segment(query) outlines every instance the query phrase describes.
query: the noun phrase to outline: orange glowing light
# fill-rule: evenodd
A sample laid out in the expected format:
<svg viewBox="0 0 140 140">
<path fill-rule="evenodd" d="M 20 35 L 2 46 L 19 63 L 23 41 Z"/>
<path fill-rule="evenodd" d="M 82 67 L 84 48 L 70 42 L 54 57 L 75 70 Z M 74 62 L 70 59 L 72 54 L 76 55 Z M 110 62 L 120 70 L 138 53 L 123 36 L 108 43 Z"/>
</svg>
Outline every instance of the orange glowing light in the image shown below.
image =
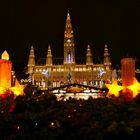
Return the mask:
<svg viewBox="0 0 140 140">
<path fill-rule="evenodd" d="M 133 92 L 133 98 L 135 98 L 140 92 L 140 83 L 136 80 L 138 79 L 134 78 L 134 83 L 131 85 L 127 87 L 127 88 Z"/>
<path fill-rule="evenodd" d="M 10 92 L 11 94 L 11 92 L 16 96 L 25 94 L 24 93 L 24 91 L 23 91 L 25 87 L 25 85 L 20 85 L 20 84 L 17 79 L 14 87 L 11 87 L 11 75 L 12 63 L 9 59 L 9 55 L 6 50 L 5 50 L 1 56 L 0 63 L 0 94 L 1 96 L 5 94 L 6 93 Z"/>
<path fill-rule="evenodd" d="M 122 85 L 126 87 L 127 87 L 133 84 L 134 80 L 133 82 L 135 75 L 135 60 L 132 58 L 123 58 L 121 61 L 122 66 L 121 64 L 122 70 Z"/>
<path fill-rule="evenodd" d="M 25 87 L 25 85 L 20 85 L 20 84 L 16 78 L 15 86 L 10 88 L 10 89 L 14 94 L 16 96 L 23 95 L 24 93 L 24 91 L 23 91 Z"/>
<path fill-rule="evenodd" d="M 78 87 L 70 87 L 70 88 L 66 90 L 69 92 L 78 92 L 78 93 L 83 91 L 83 89 Z"/>
<path fill-rule="evenodd" d="M 0 86 L 0 95 L 6 93 L 7 89 L 4 87 Z"/>
<path fill-rule="evenodd" d="M 5 94 L 5 93 L 10 91 L 11 93 L 12 91 L 15 96 L 24 95 L 24 89 L 26 85 L 20 85 L 17 79 L 16 81 L 16 85 L 13 87 L 5 88 L 7 87 L 0 86 L 0 96 L 4 94 Z"/>
<path fill-rule="evenodd" d="M 9 60 L 9 55 L 6 50 L 2 53 L 1 58 L 1 59 L 5 60 Z"/>
<path fill-rule="evenodd" d="M 114 95 L 117 97 L 119 96 L 119 91 L 123 90 L 124 91 L 122 92 L 127 94 L 128 90 L 132 91 L 133 98 L 135 98 L 140 92 L 140 83 L 136 80 L 138 79 L 134 78 L 133 83 L 132 85 L 128 86 L 119 86 L 117 83 L 117 81 L 114 81 L 113 84 L 106 84 L 106 86 L 109 90 L 108 94 L 107 95 L 107 96 Z"/>
<path fill-rule="evenodd" d="M 9 55 L 6 50 L 2 53 L 0 61 L 0 86 L 8 88 L 11 87 L 11 75 L 12 63 L 9 59 Z"/>
<path fill-rule="evenodd" d="M 106 84 L 106 86 L 109 90 L 107 96 L 114 95 L 117 97 L 119 96 L 119 91 L 120 91 L 125 87 L 118 85 L 117 80 L 113 80 L 115 81 L 111 84 Z"/>
<path fill-rule="evenodd" d="M 15 96 L 23 95 L 24 94 L 23 89 L 25 88 L 20 87 L 22 88 L 12 87 L 9 89 L 13 92 Z"/>
<path fill-rule="evenodd" d="M 119 95 L 119 91 L 123 90 L 122 91 L 121 93 L 125 95 L 127 95 L 125 96 L 129 99 L 130 98 L 135 98 L 140 92 L 140 83 L 136 80 L 135 75 L 135 60 L 132 58 L 124 58 L 121 60 L 122 68 L 122 85 L 124 86 L 118 86 L 117 83 L 118 82 L 116 82 L 111 85 L 108 84 L 106 85 L 109 90 L 108 95 L 115 95 L 117 98 Z"/>
</svg>

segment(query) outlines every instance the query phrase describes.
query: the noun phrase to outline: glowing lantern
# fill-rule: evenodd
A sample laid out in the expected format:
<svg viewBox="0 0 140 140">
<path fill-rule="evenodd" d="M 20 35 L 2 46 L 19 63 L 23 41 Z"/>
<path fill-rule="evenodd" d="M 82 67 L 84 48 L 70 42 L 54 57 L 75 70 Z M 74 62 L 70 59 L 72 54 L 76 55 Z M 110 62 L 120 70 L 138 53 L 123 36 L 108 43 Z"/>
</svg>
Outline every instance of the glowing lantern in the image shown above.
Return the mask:
<svg viewBox="0 0 140 140">
<path fill-rule="evenodd" d="M 0 65 L 0 96 L 3 97 L 1 96 L 5 97 L 2 95 L 6 95 L 6 93 L 11 93 L 11 90 L 15 96 L 22 95 L 24 94 L 24 91 L 23 91 L 25 87 L 25 85 L 20 85 L 17 79 L 16 80 L 15 86 L 13 87 L 11 87 L 11 77 L 12 63 L 9 59 L 9 53 L 8 55 L 7 51 L 4 51 L 2 55 L 1 54 Z"/>
<path fill-rule="evenodd" d="M 7 51 L 4 51 L 2 55 L 1 54 L 0 65 L 0 86 L 8 88 L 11 87 L 11 75 L 12 63 L 9 59 L 9 53 L 8 55 Z"/>
<path fill-rule="evenodd" d="M 135 75 L 135 60 L 132 58 L 124 58 L 121 60 L 122 68 L 122 82 L 123 86 L 126 86 L 124 87 L 129 86 L 133 84 L 133 82 Z"/>
<path fill-rule="evenodd" d="M 0 95 L 6 93 L 6 88 L 5 87 L 1 87 L 0 85 Z"/>
<path fill-rule="evenodd" d="M 132 99 L 133 96 L 133 98 L 136 97 L 140 92 L 140 83 L 136 80 L 135 75 L 135 60 L 131 58 L 125 58 L 121 60 L 122 68 L 122 85 L 124 86 L 118 86 L 117 83 L 118 82 L 116 82 L 112 84 L 106 84 L 106 85 L 109 90 L 108 94 L 107 95 L 107 96 L 112 95 L 116 95 L 114 96 L 118 97 L 120 93 L 118 92 L 122 90 L 121 94 L 128 95 L 126 96 L 130 98 L 128 99 Z"/>
</svg>

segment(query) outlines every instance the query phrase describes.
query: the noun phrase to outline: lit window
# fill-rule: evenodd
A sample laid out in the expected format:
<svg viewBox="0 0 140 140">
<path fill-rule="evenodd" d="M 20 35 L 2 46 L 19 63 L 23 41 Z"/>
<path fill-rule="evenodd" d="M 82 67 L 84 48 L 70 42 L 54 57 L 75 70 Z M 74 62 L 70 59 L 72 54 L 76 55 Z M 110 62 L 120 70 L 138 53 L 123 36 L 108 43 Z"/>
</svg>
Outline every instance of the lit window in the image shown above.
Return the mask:
<svg viewBox="0 0 140 140">
<path fill-rule="evenodd" d="M 62 70 L 59 68 L 56 70 L 60 72 Z"/>
<path fill-rule="evenodd" d="M 75 68 L 75 71 L 78 71 L 78 68 Z"/>
<path fill-rule="evenodd" d="M 69 39 L 66 41 L 70 43 L 72 41 Z"/>
<path fill-rule="evenodd" d="M 84 66 L 83 71 L 86 71 L 86 68 Z"/>
<path fill-rule="evenodd" d="M 88 70 L 91 70 L 91 67 L 88 67 Z"/>
<path fill-rule="evenodd" d="M 71 63 L 71 54 L 72 53 L 68 52 L 67 57 L 67 62 L 70 63 Z"/>
<path fill-rule="evenodd" d="M 82 71 L 82 68 L 79 68 L 79 71 Z"/>
</svg>

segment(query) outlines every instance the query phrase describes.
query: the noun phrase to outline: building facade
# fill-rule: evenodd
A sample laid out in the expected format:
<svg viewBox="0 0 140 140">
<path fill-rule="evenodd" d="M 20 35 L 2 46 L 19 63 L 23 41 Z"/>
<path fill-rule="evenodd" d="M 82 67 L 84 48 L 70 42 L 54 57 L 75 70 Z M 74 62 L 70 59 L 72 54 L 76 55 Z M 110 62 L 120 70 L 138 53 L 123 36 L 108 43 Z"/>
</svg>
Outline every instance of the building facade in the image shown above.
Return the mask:
<svg viewBox="0 0 140 140">
<path fill-rule="evenodd" d="M 63 64 L 56 64 L 53 62 L 53 58 L 51 48 L 51 46 L 49 45 L 46 58 L 46 64 L 44 65 L 39 65 L 35 63 L 35 58 L 34 49 L 32 45 L 31 48 L 28 63 L 28 72 L 31 78 L 32 84 L 38 86 L 42 89 L 46 89 L 50 87 L 58 87 L 61 85 L 73 83 L 78 83 L 86 85 L 92 85 L 102 87 L 104 82 L 109 81 L 110 81 L 111 75 L 111 63 L 108 50 L 107 45 L 105 45 L 103 62 L 102 64 L 94 64 L 92 55 L 90 45 L 87 45 L 86 62 L 85 64 L 77 64 L 75 58 L 75 54 L 74 35 L 69 12 L 67 15 L 65 27 L 64 36 L 64 53 Z"/>
</svg>

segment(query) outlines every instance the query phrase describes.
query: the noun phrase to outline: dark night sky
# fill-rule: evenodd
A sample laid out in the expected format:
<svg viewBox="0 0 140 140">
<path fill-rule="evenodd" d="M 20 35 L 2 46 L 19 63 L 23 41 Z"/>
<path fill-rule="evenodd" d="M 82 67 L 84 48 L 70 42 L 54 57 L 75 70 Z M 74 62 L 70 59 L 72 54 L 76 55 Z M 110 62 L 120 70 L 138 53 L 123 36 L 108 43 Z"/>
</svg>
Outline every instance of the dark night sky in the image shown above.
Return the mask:
<svg viewBox="0 0 140 140">
<path fill-rule="evenodd" d="M 52 47 L 52 52 L 55 57 L 63 57 L 63 37 L 66 14 L 69 8 L 72 21 L 75 39 L 75 44 L 76 52 L 76 56 L 86 56 L 86 45 L 89 43 L 91 46 L 93 55 L 100 56 L 102 57 L 103 54 L 104 44 L 107 43 L 109 48 L 110 53 L 113 64 L 119 64 L 122 57 L 129 56 L 136 58 L 140 60 L 140 0 L 68 0 L 5 0 L 0 2 L 0 53 L 2 53 L 6 48 L 9 53 L 14 64 L 22 63 L 27 64 L 30 47 L 33 43 L 35 49 L 36 59 L 46 56 L 48 44 L 50 43 Z"/>
</svg>

